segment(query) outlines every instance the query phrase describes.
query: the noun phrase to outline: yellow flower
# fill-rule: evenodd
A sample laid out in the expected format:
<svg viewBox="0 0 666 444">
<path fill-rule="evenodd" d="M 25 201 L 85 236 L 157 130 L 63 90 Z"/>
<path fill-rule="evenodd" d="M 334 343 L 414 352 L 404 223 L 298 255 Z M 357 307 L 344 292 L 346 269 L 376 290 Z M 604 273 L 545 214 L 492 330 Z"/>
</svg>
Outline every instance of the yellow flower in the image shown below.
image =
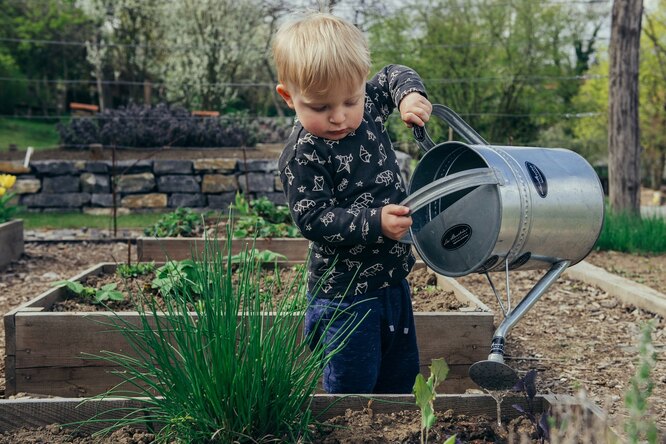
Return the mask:
<svg viewBox="0 0 666 444">
<path fill-rule="evenodd" d="M 5 194 L 6 190 L 5 188 L 0 186 L 0 197 L 1 197 Z"/>
<path fill-rule="evenodd" d="M 0 175 L 0 188 L 4 188 L 5 189 L 3 192 L 10 188 L 15 184 L 16 180 L 16 176 L 11 175 L 7 174 L 4 174 Z"/>
</svg>

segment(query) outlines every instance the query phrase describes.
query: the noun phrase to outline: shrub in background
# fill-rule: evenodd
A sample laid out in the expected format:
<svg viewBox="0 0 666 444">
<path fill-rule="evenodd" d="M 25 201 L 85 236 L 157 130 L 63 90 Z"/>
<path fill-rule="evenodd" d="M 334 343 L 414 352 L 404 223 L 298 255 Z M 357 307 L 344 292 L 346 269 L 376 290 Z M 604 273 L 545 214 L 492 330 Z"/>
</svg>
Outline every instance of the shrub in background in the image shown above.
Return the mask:
<svg viewBox="0 0 666 444">
<path fill-rule="evenodd" d="M 170 106 L 163 103 L 152 107 L 134 104 L 116 109 L 108 109 L 93 118 L 76 118 L 66 123 L 59 123 L 57 127 L 62 145 L 75 148 L 86 148 L 88 144 L 97 143 L 108 146 L 143 148 L 151 148 L 167 146 L 178 147 L 230 147 L 253 146 L 257 143 L 276 143 L 285 141 L 291 128 L 290 119 L 252 117 L 244 113 L 229 114 L 218 117 L 204 117 L 192 116 L 188 110 L 180 106 Z"/>
<path fill-rule="evenodd" d="M 647 216 L 641 217 L 636 215 L 623 213 L 616 213 L 612 211 L 606 211 L 602 231 L 594 247 L 598 250 L 610 250 L 631 253 L 652 253 L 661 254 L 666 252 L 666 219 L 659 216 Z"/>
</svg>

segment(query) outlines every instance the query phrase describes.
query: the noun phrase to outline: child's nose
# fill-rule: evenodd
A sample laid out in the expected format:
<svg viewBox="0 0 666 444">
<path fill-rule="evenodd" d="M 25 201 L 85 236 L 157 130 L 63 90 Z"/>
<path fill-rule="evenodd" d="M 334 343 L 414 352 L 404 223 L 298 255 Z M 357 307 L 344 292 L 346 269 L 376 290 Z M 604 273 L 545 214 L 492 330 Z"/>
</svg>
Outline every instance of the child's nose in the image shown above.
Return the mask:
<svg viewBox="0 0 666 444">
<path fill-rule="evenodd" d="M 331 123 L 332 123 L 336 124 L 344 122 L 345 118 L 345 116 L 344 111 L 340 108 L 335 108 L 337 109 L 333 109 L 329 117 L 330 124 Z"/>
</svg>

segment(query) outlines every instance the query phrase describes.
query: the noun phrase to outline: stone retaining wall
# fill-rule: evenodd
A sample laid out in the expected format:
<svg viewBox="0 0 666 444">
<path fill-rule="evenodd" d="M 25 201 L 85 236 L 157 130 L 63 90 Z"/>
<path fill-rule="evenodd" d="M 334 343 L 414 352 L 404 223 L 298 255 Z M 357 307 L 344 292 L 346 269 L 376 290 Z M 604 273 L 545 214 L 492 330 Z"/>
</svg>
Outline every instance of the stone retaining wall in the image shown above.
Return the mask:
<svg viewBox="0 0 666 444">
<path fill-rule="evenodd" d="M 244 161 L 227 158 L 209 158 L 193 160 L 145 160 L 116 162 L 115 169 L 110 161 L 34 161 L 26 168 L 21 164 L 0 161 L 0 172 L 17 175 L 17 181 L 12 191 L 18 195 L 18 204 L 30 211 L 52 212 L 79 211 L 92 214 L 110 214 L 113 206 L 112 183 L 116 182 L 116 201 L 119 214 L 133 212 L 166 211 L 180 207 L 208 209 L 226 209 L 240 190 L 253 198 L 265 196 L 277 204 L 284 204 L 285 200 L 277 169 L 277 159 L 255 159 Z M 408 174 L 410 157 L 398 152 L 404 172 Z"/>
</svg>

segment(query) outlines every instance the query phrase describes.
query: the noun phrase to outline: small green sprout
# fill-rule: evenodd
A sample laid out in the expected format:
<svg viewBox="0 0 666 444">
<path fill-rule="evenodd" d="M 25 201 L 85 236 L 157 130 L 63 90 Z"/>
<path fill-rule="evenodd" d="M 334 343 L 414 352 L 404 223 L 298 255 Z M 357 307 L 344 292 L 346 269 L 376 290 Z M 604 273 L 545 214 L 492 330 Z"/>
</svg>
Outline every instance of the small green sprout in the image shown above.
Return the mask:
<svg viewBox="0 0 666 444">
<path fill-rule="evenodd" d="M 422 374 L 417 374 L 413 390 L 415 396 L 417 405 L 421 410 L 421 444 L 427 443 L 429 430 L 434 425 L 436 418 L 433 405 L 436 398 L 436 388 L 447 376 L 450 369 L 443 358 L 433 359 L 430 368 L 430 375 L 426 381 Z M 447 439 L 446 443 L 455 442 L 455 434 Z"/>
<path fill-rule="evenodd" d="M 92 299 L 93 304 L 100 304 L 105 301 L 110 300 L 117 301 L 121 301 L 125 298 L 123 293 L 116 289 L 117 283 L 110 283 L 103 286 L 99 289 L 87 286 L 85 286 L 79 282 L 65 280 L 61 280 L 51 284 L 56 287 L 65 287 L 73 293 L 84 299 Z"/>
<path fill-rule="evenodd" d="M 128 264 L 122 263 L 117 265 L 116 272 L 120 277 L 125 278 L 135 278 L 139 276 L 145 275 L 155 271 L 155 266 L 154 262 L 147 262 L 143 263 L 139 262 L 134 264 Z"/>
</svg>

